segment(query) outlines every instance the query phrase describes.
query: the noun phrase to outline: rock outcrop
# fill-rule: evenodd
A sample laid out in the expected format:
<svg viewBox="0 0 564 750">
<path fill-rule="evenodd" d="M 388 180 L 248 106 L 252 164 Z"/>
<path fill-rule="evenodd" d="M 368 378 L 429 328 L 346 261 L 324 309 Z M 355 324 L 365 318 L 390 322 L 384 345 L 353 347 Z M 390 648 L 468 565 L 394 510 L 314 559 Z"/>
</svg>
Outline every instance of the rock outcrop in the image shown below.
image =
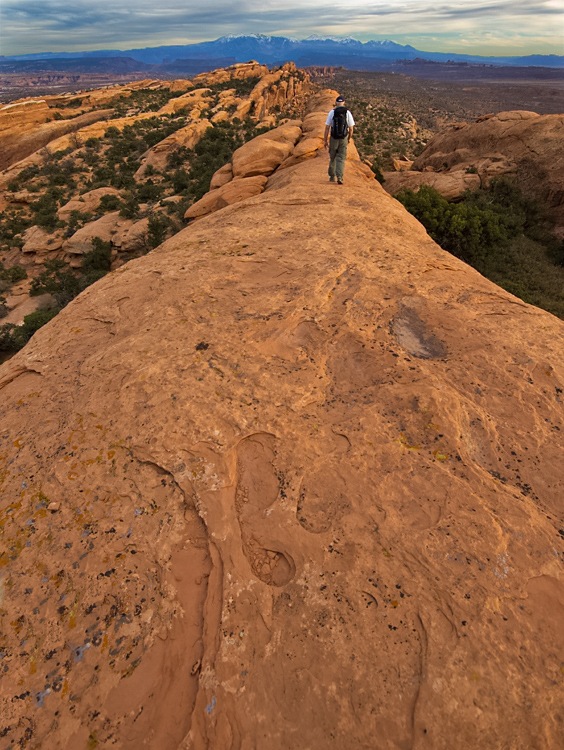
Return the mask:
<svg viewBox="0 0 564 750">
<path fill-rule="evenodd" d="M 38 256 L 52 253 L 60 250 L 63 244 L 63 238 L 60 233 L 49 233 L 44 228 L 37 226 L 31 226 L 22 235 L 23 242 L 22 253 L 27 254 L 32 254 Z M 38 257 L 38 262 L 41 263 L 43 259 Z"/>
<path fill-rule="evenodd" d="M 101 201 L 104 196 L 111 196 L 120 197 L 120 193 L 116 188 L 108 187 L 103 187 L 88 191 L 69 201 L 58 209 L 57 214 L 58 218 L 63 220 L 68 221 L 72 212 L 77 211 L 83 214 L 90 214 L 95 212 L 99 209 Z"/>
<path fill-rule="evenodd" d="M 456 124 L 433 138 L 421 155 L 413 162 L 412 171 L 395 176 L 391 173 L 385 173 L 386 188 L 395 191 L 401 186 L 410 187 L 415 184 L 429 184 L 449 198 L 454 188 L 454 180 L 464 189 L 469 178 L 475 180 L 476 176 L 485 185 L 494 177 L 506 174 L 514 177 L 526 193 L 539 199 L 549 210 L 556 220 L 559 232 L 564 238 L 564 190 L 562 186 L 564 170 L 564 115 L 541 115 L 526 111 L 514 111 L 485 115 L 473 123 Z"/>
<path fill-rule="evenodd" d="M 423 172 L 415 171 L 385 172 L 384 188 L 392 195 L 396 195 L 403 189 L 408 189 L 417 192 L 422 185 L 428 185 L 434 188 L 446 199 L 455 201 L 461 198 L 465 190 L 477 190 L 481 184 L 480 175 L 467 173 L 463 168 L 446 172 Z"/>
<path fill-rule="evenodd" d="M 157 170 L 162 170 L 166 168 L 169 155 L 181 147 L 192 149 L 198 143 L 206 129 L 212 126 L 208 119 L 197 119 L 196 122 L 192 122 L 185 127 L 178 130 L 158 143 L 152 148 L 144 154 L 141 160 L 141 166 L 135 175 L 136 179 L 142 178 L 145 173 L 147 166 L 151 166 Z"/>
<path fill-rule="evenodd" d="M 564 322 L 509 295 L 436 245 L 417 222 L 351 157 L 342 187 L 327 183 L 327 155 L 320 149 L 302 161 L 272 172 L 262 193 L 203 217 L 153 251 L 89 287 L 0 369 L 2 576 L 1 580 L 3 737 L 7 747 L 29 744 L 46 750 L 97 747 L 180 749 L 399 748 L 562 748 L 564 563 L 563 448 Z M 301 137 L 320 138 L 319 127 Z"/>
<path fill-rule="evenodd" d="M 253 176 L 241 177 L 228 181 L 223 185 L 209 192 L 201 199 L 192 205 L 185 213 L 185 219 L 192 219 L 199 218 L 213 212 L 232 204 L 237 203 L 250 197 L 260 194 L 264 189 L 267 183 L 267 177 L 263 174 L 258 174 Z"/>
<path fill-rule="evenodd" d="M 105 242 L 111 241 L 116 233 L 125 227 L 129 228 L 132 223 L 130 220 L 121 218 L 118 211 L 113 211 L 102 216 L 94 221 L 90 222 L 78 230 L 68 239 L 64 242 L 63 247 L 64 252 L 71 256 L 71 265 L 80 265 L 81 260 L 80 257 L 72 259 L 72 256 L 80 256 L 92 250 L 93 249 L 92 240 L 97 237 Z"/>
<path fill-rule="evenodd" d="M 11 105 L 7 105 L 0 110 L 0 170 L 4 170 L 47 146 L 52 142 L 66 135 L 69 143 L 73 134 L 101 120 L 105 120 L 111 112 L 103 110 L 95 110 L 68 120 L 63 120 L 38 124 L 34 115 L 27 119 L 30 110 L 22 110 L 22 117 L 15 121 L 10 110 L 6 111 Z"/>
<path fill-rule="evenodd" d="M 213 71 L 199 74 L 192 79 L 193 85 L 198 86 L 209 86 L 218 83 L 223 83 L 232 80 L 244 80 L 249 78 L 262 77 L 270 73 L 268 66 L 260 64 L 254 60 L 247 63 L 237 63 L 226 68 L 219 68 Z"/>
</svg>

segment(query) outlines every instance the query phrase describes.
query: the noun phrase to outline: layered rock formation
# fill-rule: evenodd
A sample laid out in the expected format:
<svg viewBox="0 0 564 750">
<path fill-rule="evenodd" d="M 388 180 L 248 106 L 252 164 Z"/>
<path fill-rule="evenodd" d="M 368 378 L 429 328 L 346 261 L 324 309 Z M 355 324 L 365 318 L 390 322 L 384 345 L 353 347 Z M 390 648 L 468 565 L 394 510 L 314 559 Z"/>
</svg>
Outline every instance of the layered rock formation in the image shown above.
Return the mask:
<svg viewBox="0 0 564 750">
<path fill-rule="evenodd" d="M 411 172 L 385 173 L 386 189 L 393 194 L 403 187 L 414 189 L 425 183 L 433 186 L 447 198 L 453 198 L 467 188 L 474 189 L 477 183 L 486 184 L 494 177 L 507 174 L 515 177 L 525 191 L 541 200 L 552 213 L 558 225 L 558 230 L 564 237 L 564 191 L 562 187 L 564 168 L 564 115 L 540 115 L 525 110 L 481 116 L 474 124 L 458 123 L 433 138 L 421 155 L 414 161 Z"/>
<path fill-rule="evenodd" d="M 350 158 L 343 186 L 327 184 L 327 155 L 322 151 L 272 172 L 262 193 L 203 217 L 158 248 L 87 289 L 1 368 L 2 637 L 3 741 L 9 746 L 185 749 L 406 748 L 441 750 L 509 747 L 554 750 L 562 746 L 564 575 L 563 439 L 564 323 L 501 290 L 432 242 L 421 226 Z M 318 99 L 298 144 L 319 141 L 329 97 Z"/>
<path fill-rule="evenodd" d="M 270 111 L 307 92 L 309 79 L 290 62 L 271 73 L 266 66 L 253 62 L 233 66 L 197 76 L 192 80 L 160 81 L 147 79 L 125 85 L 113 86 L 77 95 L 49 96 L 38 99 L 17 101 L 0 107 L 0 171 L 9 168 L 48 145 L 54 151 L 66 149 L 78 140 L 82 142 L 91 137 L 97 138 L 104 134 L 112 114 L 111 105 L 139 90 L 167 90 L 171 92 L 186 91 L 184 95 L 173 98 L 156 112 L 136 113 L 112 120 L 111 125 L 120 129 L 139 120 L 177 112 L 180 108 L 188 108 L 193 120 L 198 120 L 202 109 L 215 104 L 209 86 L 219 83 L 259 78 L 249 96 L 233 96 L 228 100 L 224 99 L 217 106 L 219 111 L 232 104 L 235 111 L 229 115 L 229 119 L 250 117 L 256 121 L 266 118 Z"/>
</svg>

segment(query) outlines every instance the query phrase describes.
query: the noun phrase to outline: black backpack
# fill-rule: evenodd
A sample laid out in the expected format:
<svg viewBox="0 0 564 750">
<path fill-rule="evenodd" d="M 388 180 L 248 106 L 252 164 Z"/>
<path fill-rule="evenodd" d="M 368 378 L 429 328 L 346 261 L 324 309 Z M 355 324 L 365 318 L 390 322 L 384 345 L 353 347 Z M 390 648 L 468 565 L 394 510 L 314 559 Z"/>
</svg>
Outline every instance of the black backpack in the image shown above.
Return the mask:
<svg viewBox="0 0 564 750">
<path fill-rule="evenodd" d="M 347 112 L 348 112 L 347 108 L 343 106 L 339 106 L 334 109 L 334 115 L 331 130 L 331 136 L 336 139 L 344 139 L 348 135 Z"/>
</svg>

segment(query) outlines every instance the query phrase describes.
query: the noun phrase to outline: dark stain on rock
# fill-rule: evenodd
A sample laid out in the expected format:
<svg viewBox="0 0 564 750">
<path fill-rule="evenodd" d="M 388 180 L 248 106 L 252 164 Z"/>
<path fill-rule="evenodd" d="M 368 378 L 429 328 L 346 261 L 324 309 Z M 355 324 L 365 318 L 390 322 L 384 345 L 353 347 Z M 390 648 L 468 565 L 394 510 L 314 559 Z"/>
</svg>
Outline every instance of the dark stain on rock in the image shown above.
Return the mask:
<svg viewBox="0 0 564 750">
<path fill-rule="evenodd" d="M 427 326 L 414 309 L 404 306 L 400 310 L 392 320 L 390 325 L 392 333 L 402 348 L 406 350 L 413 356 L 425 359 L 446 359 L 448 352 L 446 345 L 434 334 L 428 331 Z"/>
</svg>

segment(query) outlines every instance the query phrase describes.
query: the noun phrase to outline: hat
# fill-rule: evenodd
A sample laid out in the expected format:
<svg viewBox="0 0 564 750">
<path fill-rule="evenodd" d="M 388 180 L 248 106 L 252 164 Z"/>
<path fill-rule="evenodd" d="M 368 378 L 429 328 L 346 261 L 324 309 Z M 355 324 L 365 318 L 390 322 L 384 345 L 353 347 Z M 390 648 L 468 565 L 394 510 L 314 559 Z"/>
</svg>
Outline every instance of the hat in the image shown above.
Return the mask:
<svg viewBox="0 0 564 750">
<path fill-rule="evenodd" d="M 343 96 L 339 96 L 336 98 L 336 102 L 338 103 L 342 103 L 345 102 L 345 98 Z"/>
</svg>

